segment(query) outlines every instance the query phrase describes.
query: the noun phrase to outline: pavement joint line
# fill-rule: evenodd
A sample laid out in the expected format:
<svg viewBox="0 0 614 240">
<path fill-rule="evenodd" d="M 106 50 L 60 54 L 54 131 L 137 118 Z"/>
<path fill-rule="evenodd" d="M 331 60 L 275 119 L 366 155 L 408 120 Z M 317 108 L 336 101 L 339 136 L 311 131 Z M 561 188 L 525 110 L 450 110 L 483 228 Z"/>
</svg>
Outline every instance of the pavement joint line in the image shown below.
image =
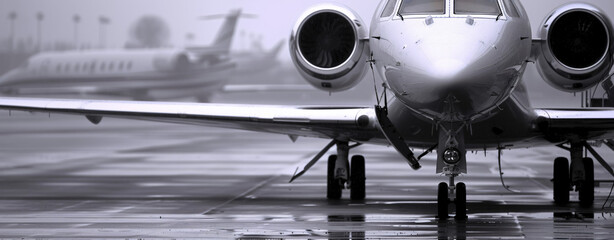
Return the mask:
<svg viewBox="0 0 614 240">
<path fill-rule="evenodd" d="M 279 171 L 282 173 L 279 173 L 263 181 L 242 193 L 233 198 L 226 201 L 220 204 L 208 209 L 200 214 L 202 215 L 206 215 L 213 211 L 221 208 L 229 204 L 234 201 L 245 197 L 249 195 L 255 191 L 261 188 L 267 184 L 271 182 L 277 178 L 283 176 L 283 172 L 284 172 L 288 171 L 286 169 Z M 297 163 L 291 164 L 294 165 L 299 164 L 305 160 L 301 158 Z"/>
<path fill-rule="evenodd" d="M 535 178 L 534 177 L 530 177 L 529 180 L 533 182 L 544 190 L 547 191 L 549 191 L 553 188 L 549 188 L 548 186 L 546 186 L 540 182 Z"/>
<path fill-rule="evenodd" d="M 254 186 L 242 193 L 233 198 L 228 200 L 205 211 L 200 214 L 202 215 L 206 215 L 213 211 L 221 208 L 227 205 L 236 200 L 243 198 L 262 187 L 271 182 L 275 179 L 283 175 L 281 174 L 277 174 L 265 180 Z"/>
</svg>

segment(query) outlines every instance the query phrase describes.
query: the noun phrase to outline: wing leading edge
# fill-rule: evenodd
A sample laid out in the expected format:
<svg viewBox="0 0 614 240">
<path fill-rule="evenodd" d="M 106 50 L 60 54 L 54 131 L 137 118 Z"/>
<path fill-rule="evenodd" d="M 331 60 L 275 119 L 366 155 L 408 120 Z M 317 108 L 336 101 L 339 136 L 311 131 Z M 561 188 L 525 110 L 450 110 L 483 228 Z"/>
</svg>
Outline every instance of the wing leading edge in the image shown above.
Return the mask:
<svg viewBox="0 0 614 240">
<path fill-rule="evenodd" d="M 614 138 L 614 108 L 586 108 L 584 109 L 540 109 L 534 110 L 537 116 L 536 125 L 544 133 L 546 137 L 553 141 L 559 138 L 571 135 L 579 136 L 587 140 L 601 140 Z"/>
<path fill-rule="evenodd" d="M 96 119 L 95 123 L 105 117 L 109 117 L 218 127 L 297 136 L 313 137 L 351 141 L 365 142 L 375 139 L 384 140 L 373 108 L 363 107 L 275 106 L 265 105 L 213 104 L 193 103 L 124 101 L 88 100 L 39 99 L 33 98 L 0 98 L 0 109 L 80 115 L 86 116 L 89 120 Z M 585 109 L 535 109 L 536 118 L 535 125 L 549 141 L 555 142 L 566 138 L 570 135 L 580 136 L 587 140 L 593 140 L 614 139 L 614 108 L 597 109 L 593 108 Z"/>
<path fill-rule="evenodd" d="M 368 141 L 374 138 L 382 138 L 373 108 L 357 107 L 317 107 L 250 105 L 154 102 L 90 100 L 37 99 L 15 98 L 0 98 L 0 109 L 82 115 L 92 119 L 100 119 L 104 117 L 109 117 L 208 126 L 246 130 L 290 135 L 354 141 Z"/>
</svg>

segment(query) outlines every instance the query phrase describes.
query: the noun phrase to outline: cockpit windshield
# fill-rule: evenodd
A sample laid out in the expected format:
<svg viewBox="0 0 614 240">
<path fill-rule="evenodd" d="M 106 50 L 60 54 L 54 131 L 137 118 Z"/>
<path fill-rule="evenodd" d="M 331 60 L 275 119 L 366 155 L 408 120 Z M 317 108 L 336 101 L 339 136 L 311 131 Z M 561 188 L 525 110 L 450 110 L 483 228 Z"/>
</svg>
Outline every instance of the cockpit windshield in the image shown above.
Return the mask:
<svg viewBox="0 0 614 240">
<path fill-rule="evenodd" d="M 400 15 L 430 15 L 445 14 L 445 4 L 446 0 L 403 0 L 400 7 L 399 12 Z"/>
<path fill-rule="evenodd" d="M 501 15 L 501 10 L 497 0 L 455 0 L 454 13 L 464 15 Z"/>
</svg>

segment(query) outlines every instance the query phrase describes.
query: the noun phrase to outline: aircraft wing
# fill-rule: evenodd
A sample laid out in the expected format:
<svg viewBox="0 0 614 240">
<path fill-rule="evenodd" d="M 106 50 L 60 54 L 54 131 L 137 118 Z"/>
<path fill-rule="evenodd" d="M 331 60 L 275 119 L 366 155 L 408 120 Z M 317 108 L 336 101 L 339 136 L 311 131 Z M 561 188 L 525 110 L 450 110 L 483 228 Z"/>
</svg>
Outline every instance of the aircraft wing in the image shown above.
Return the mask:
<svg viewBox="0 0 614 240">
<path fill-rule="evenodd" d="M 89 120 L 96 124 L 104 117 L 111 117 L 209 126 L 283 134 L 293 137 L 301 136 L 354 141 L 364 141 L 381 136 L 373 108 L 357 107 L 328 107 L 287 106 L 245 105 L 221 104 L 186 103 L 91 100 L 32 99 L 20 98 L 0 98 L 0 109 L 13 110 L 83 115 Z"/>
<path fill-rule="evenodd" d="M 588 140 L 595 140 L 614 139 L 614 108 L 583 108 L 581 109 L 537 109 L 536 111 L 537 117 L 536 126 L 548 136 L 553 137 L 557 137 L 572 133 L 584 135 Z"/>
</svg>

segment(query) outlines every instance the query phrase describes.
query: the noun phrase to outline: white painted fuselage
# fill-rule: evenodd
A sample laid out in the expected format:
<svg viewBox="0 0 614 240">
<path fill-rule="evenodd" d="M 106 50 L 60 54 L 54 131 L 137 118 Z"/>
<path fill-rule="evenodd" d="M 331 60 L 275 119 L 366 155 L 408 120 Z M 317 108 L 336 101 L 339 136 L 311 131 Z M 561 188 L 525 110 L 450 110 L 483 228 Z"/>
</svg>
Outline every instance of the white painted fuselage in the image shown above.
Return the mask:
<svg viewBox="0 0 614 240">
<path fill-rule="evenodd" d="M 162 50 L 156 49 L 134 50 L 117 50 L 79 51 L 40 53 L 32 57 L 20 67 L 2 76 L 0 84 L 3 93 L 24 95 L 39 94 L 56 94 L 119 95 L 137 99 L 162 99 L 204 95 L 208 95 L 222 87 L 225 80 L 234 67 L 234 63 L 227 61 L 214 63 L 206 62 L 192 63 L 185 51 L 180 49 L 170 49 Z"/>
<path fill-rule="evenodd" d="M 383 1 L 372 20 L 370 45 L 373 53 L 377 71 L 395 95 L 396 99 L 417 113 L 437 122 L 475 122 L 485 118 L 508 98 L 519 82 L 525 68 L 526 61 L 531 52 L 531 29 L 527 15 L 522 8 L 518 9 L 518 14 L 510 14 L 511 10 L 499 0 L 503 15 L 477 15 L 455 14 L 452 4 L 447 1 L 445 13 L 432 15 L 394 15 L 381 17 L 384 6 L 387 1 Z"/>
</svg>

